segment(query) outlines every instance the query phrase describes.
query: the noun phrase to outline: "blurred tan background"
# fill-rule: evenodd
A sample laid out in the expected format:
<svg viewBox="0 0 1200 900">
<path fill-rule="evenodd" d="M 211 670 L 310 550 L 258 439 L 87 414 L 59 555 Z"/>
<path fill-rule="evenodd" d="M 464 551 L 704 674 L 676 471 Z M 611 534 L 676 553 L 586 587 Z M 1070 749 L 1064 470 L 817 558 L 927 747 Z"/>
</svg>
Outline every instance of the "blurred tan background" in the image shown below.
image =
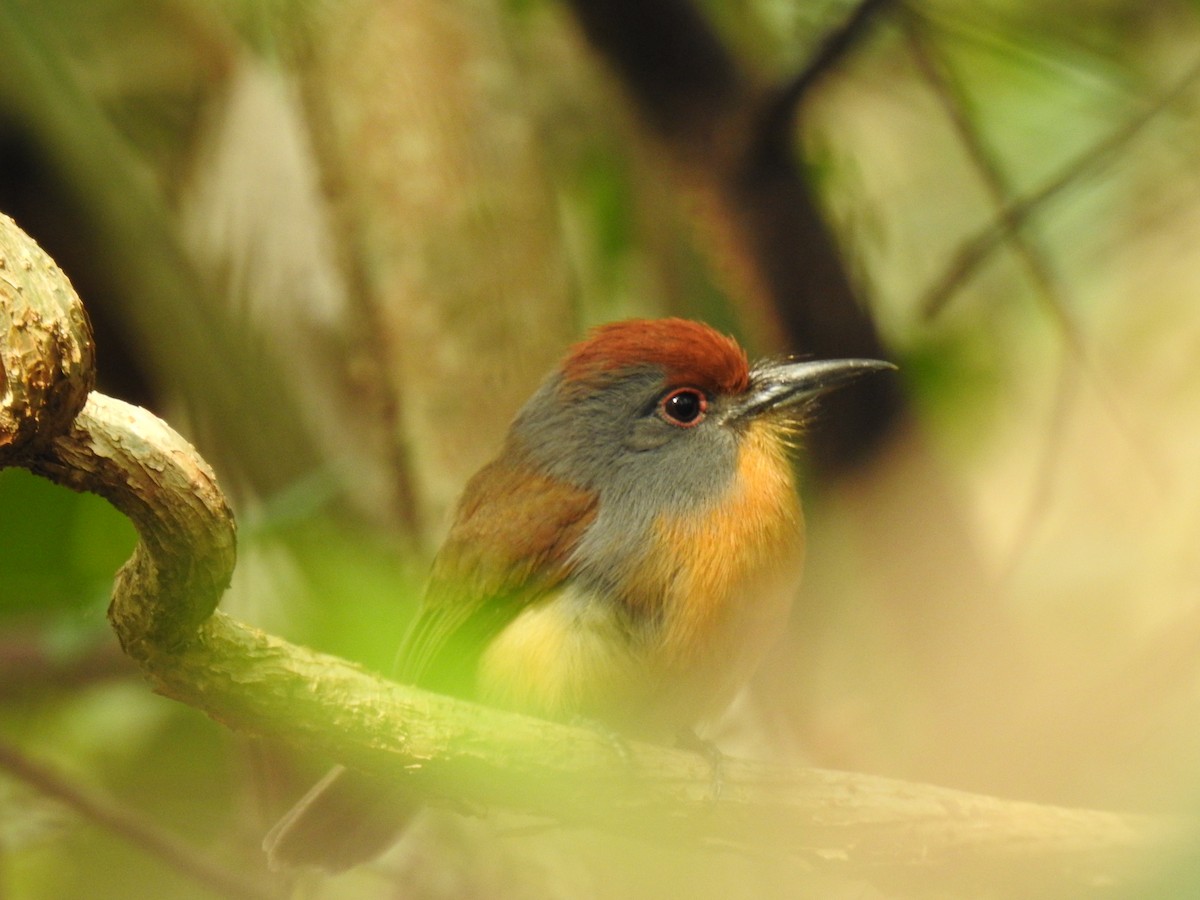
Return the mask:
<svg viewBox="0 0 1200 900">
<path fill-rule="evenodd" d="M 921 0 L 910 4 L 736 0 L 649 4 L 638 29 L 622 2 L 441 0 L 243 3 L 0 0 L 0 204 L 70 275 L 96 325 L 102 390 L 150 407 L 187 435 L 215 468 L 240 517 L 240 564 L 223 609 L 270 631 L 386 670 L 459 488 L 496 449 L 508 420 L 569 343 L 591 324 L 631 315 L 690 315 L 737 334 L 755 354 L 884 354 L 901 366 L 900 380 L 825 406 L 803 463 L 810 528 L 809 566 L 790 632 L 716 737 L 729 752 L 876 773 L 1027 800 L 1117 810 L 1196 811 L 1200 785 L 1200 265 L 1200 10 L 1188 3 Z M 0 738 L 244 880 L 251 891 L 304 896 L 899 896 L 877 884 L 814 873 L 803 861 L 627 846 L 618 837 L 554 830 L 531 837 L 486 823 L 438 819 L 381 866 L 326 883 L 268 880 L 257 842 L 325 761 L 239 738 L 189 709 L 152 695 L 121 656 L 103 615 L 112 573 L 132 548 L 132 529 L 99 501 L 0 472 Z M 150 849 L 46 799 L 30 782 L 0 775 L 0 898 L 219 896 Z M 1134 896 L 1185 896 L 1200 888 L 1194 859 L 1152 859 Z M 809 67 L 856 8 L 863 19 L 826 63 Z"/>
</svg>

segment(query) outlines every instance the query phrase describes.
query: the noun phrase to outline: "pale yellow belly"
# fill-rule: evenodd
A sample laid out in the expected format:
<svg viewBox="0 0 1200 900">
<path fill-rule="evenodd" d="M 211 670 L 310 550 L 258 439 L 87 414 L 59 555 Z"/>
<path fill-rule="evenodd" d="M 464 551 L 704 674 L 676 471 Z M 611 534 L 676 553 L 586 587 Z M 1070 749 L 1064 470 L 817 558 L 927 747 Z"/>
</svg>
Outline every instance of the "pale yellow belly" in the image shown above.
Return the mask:
<svg viewBox="0 0 1200 900">
<path fill-rule="evenodd" d="M 603 723 L 626 734 L 666 739 L 722 712 L 753 673 L 767 648 L 781 634 L 798 578 L 798 558 L 787 565 L 771 566 L 744 584 L 745 592 L 722 603 L 707 637 L 690 641 L 683 650 L 666 629 L 629 633 L 615 609 L 599 598 L 586 598 L 567 588 L 522 611 L 491 643 L 482 656 L 478 674 L 478 697 L 491 705 L 564 720 L 579 717 Z"/>
</svg>

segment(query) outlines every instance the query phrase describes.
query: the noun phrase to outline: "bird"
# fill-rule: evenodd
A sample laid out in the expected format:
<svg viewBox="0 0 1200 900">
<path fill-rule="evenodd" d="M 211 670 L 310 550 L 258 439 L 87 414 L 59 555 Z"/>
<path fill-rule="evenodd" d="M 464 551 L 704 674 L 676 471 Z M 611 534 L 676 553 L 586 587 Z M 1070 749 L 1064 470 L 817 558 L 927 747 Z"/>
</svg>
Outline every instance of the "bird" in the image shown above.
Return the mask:
<svg viewBox="0 0 1200 900">
<path fill-rule="evenodd" d="M 873 359 L 800 360 L 768 359 L 752 364 L 736 340 L 699 321 L 664 318 L 623 320 L 598 326 L 572 347 L 513 419 L 498 455 L 468 480 L 398 656 L 397 678 L 425 688 L 551 719 L 592 722 L 624 738 L 666 741 L 718 716 L 745 684 L 782 628 L 799 583 L 804 553 L 804 525 L 791 458 L 817 397 L 862 375 L 895 367 Z M 376 857 L 398 838 L 415 806 L 402 787 L 338 766 L 303 797 L 263 841 L 272 867 L 340 871 Z"/>
</svg>

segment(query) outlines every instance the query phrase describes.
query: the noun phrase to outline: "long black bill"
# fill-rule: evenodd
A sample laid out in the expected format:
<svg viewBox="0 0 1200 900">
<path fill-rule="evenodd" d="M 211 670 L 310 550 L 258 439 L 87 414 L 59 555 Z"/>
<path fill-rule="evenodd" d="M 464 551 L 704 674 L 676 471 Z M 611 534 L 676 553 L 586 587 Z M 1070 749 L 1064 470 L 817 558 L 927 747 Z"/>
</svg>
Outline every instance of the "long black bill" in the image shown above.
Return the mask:
<svg viewBox="0 0 1200 900">
<path fill-rule="evenodd" d="M 735 418 L 750 418 L 770 410 L 778 410 L 804 403 L 820 395 L 847 384 L 863 375 L 897 368 L 892 363 L 871 359 L 839 359 L 810 361 L 762 361 L 755 364 L 750 370 L 750 386 L 733 411 Z"/>
</svg>

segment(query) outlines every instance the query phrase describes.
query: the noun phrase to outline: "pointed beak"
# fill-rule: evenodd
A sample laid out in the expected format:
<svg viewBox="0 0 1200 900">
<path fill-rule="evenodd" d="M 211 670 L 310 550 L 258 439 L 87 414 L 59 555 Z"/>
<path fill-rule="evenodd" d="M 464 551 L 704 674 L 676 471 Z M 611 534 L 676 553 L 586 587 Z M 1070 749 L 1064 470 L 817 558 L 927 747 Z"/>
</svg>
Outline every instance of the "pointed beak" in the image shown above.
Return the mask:
<svg viewBox="0 0 1200 900">
<path fill-rule="evenodd" d="M 892 363 L 869 359 L 841 359 L 812 361 L 762 361 L 754 365 L 750 372 L 750 386 L 731 411 L 731 419 L 750 419 L 771 411 L 778 411 L 804 404 L 820 395 L 847 384 L 861 376 L 875 372 L 897 369 Z"/>
</svg>

